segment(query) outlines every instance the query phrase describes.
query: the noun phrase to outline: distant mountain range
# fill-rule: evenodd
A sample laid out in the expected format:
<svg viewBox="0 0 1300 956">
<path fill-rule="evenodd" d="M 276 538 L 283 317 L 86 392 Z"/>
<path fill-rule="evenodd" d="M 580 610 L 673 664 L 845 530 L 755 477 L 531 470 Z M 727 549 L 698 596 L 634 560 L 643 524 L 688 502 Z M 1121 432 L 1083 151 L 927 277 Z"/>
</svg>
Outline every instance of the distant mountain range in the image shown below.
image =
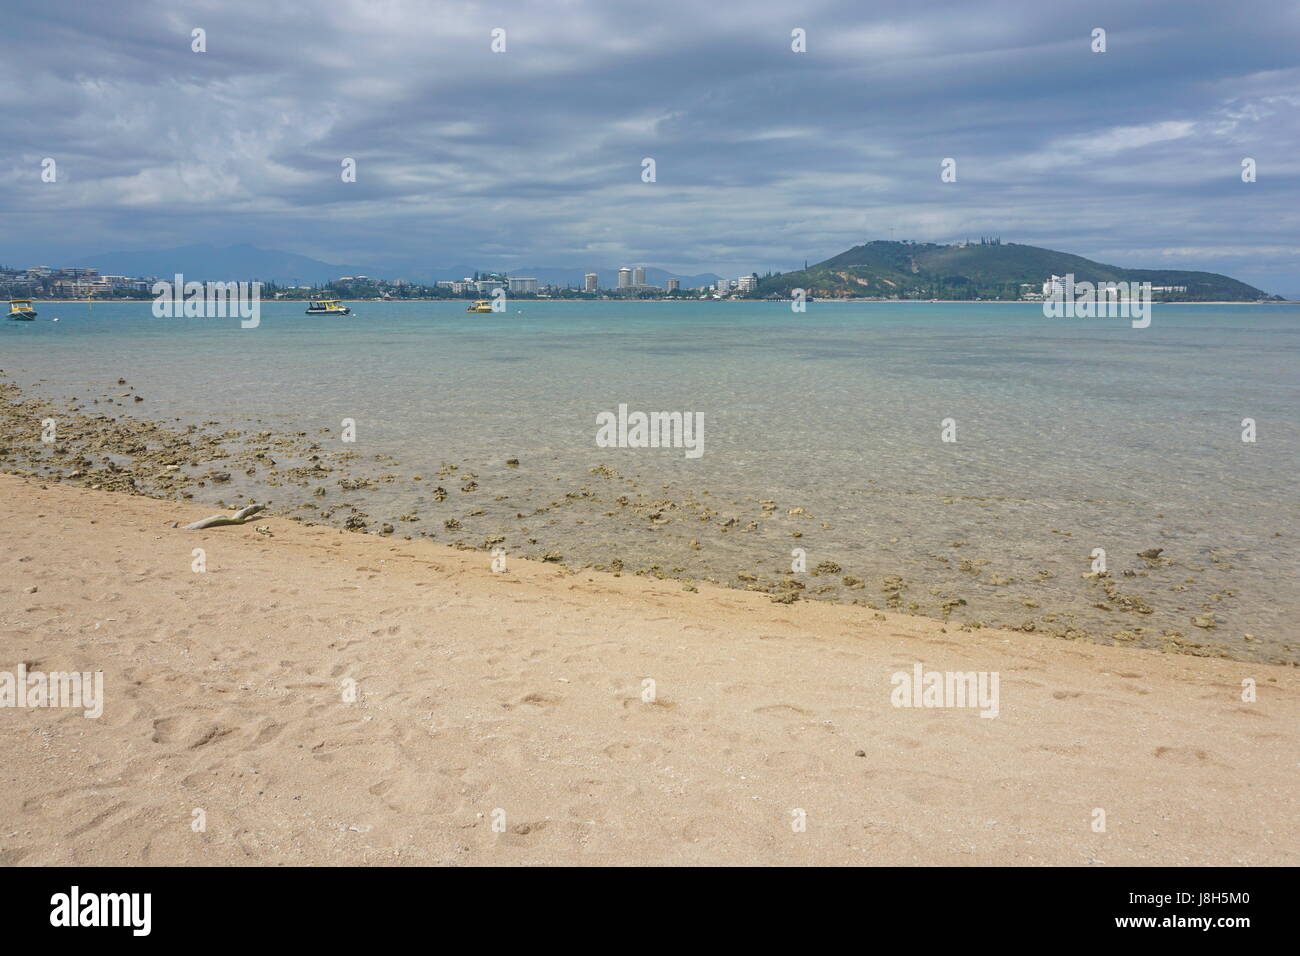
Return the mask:
<svg viewBox="0 0 1300 956">
<path fill-rule="evenodd" d="M 758 295 L 787 298 L 795 288 L 803 288 L 818 297 L 913 297 L 946 299 L 1015 298 L 1022 284 L 1031 284 L 1036 292 L 1051 275 L 1073 274 L 1077 282 L 1149 282 L 1154 286 L 1186 286 L 1186 293 L 1169 297 L 1187 300 L 1218 301 L 1253 301 L 1271 298 L 1267 293 L 1224 275 L 1197 271 L 1124 269 L 1063 252 L 1012 243 L 966 243 L 950 245 L 880 240 L 863 244 L 803 270 L 769 276 L 759 281 Z"/>
<path fill-rule="evenodd" d="M 475 271 L 503 271 L 510 275 L 537 278 L 542 285 L 581 286 L 585 272 L 597 272 L 602 289 L 616 286 L 618 265 L 593 268 L 559 267 L 514 267 L 507 270 L 492 262 L 438 267 L 409 260 L 390 260 L 359 264 L 335 264 L 288 252 L 261 249 L 247 244 L 219 247 L 205 243 L 163 250 L 103 253 L 85 256 L 70 264 L 98 269 L 102 274 L 164 277 L 179 273 L 194 281 L 239 280 L 274 282 L 284 285 L 319 285 L 344 276 L 366 275 L 373 278 L 400 279 L 423 284 L 472 276 Z M 648 284 L 663 286 L 668 278 L 679 278 L 684 288 L 715 284 L 720 279 L 716 274 L 683 275 L 647 266 L 646 279 Z"/>
</svg>

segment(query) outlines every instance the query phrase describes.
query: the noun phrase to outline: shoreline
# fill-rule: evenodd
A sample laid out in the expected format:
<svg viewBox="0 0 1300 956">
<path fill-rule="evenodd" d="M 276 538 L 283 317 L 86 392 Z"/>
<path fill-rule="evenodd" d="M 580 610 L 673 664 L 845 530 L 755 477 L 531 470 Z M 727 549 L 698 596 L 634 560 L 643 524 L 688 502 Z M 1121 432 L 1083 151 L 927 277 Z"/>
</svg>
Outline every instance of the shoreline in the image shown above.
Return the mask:
<svg viewBox="0 0 1300 956">
<path fill-rule="evenodd" d="M 692 593 L 662 582 L 512 559 L 506 574 L 492 573 L 489 556 L 427 541 L 387 539 L 261 516 L 241 526 L 189 532 L 173 526 L 206 516 L 211 508 L 0 475 L 7 548 L 0 600 L 7 651 L 2 669 L 103 670 L 106 702 L 101 720 L 60 709 L 0 710 L 6 759 L 0 860 L 9 865 L 536 864 L 540 863 L 747 864 L 1295 865 L 1292 738 L 1300 710 L 1300 682 L 1291 668 L 1052 641 L 1007 630 L 960 633 L 928 619 L 835 604 L 773 605 L 764 596 L 702 584 Z M 891 706 L 891 674 L 914 668 L 1001 672 L 1000 714 Z M 791 832 L 791 807 L 807 813 L 806 832 Z M 1241 701 L 1245 678 L 1257 681 L 1258 701 Z M 355 679 L 356 701 L 345 704 L 339 687 Z M 193 548 L 205 550 L 206 571 L 193 571 Z M 1107 833 L 1092 828 L 1098 807 L 1108 815 Z M 193 810 L 204 811 L 206 830 L 192 830 Z"/>
<path fill-rule="evenodd" d="M 601 464 L 578 472 L 478 461 L 407 466 L 385 454 L 362 455 L 326 437 L 254 420 L 192 422 L 122 414 L 146 401 L 119 377 L 119 392 L 78 399 L 23 398 L 18 386 L 0 381 L 0 416 L 16 441 L 0 448 L 0 470 L 11 474 L 166 500 L 189 500 L 231 510 L 256 502 L 287 520 L 400 540 L 437 540 L 484 555 L 497 549 L 578 570 L 605 570 L 693 587 L 706 583 L 757 593 L 780 605 L 849 604 L 875 610 L 903 610 L 964 632 L 1001 627 L 1056 639 L 1300 666 L 1300 647 L 1282 631 L 1242 632 L 1224 598 L 1233 584 L 1213 562 L 1145 555 L 1113 556 L 1112 574 L 1089 573 L 1089 563 L 1009 566 L 993 552 L 980 552 L 942 529 L 934 546 L 963 550 L 934 555 L 916 539 L 862 563 L 823 546 L 800 575 L 771 563 L 795 544 L 809 549 L 819 523 L 800 497 L 737 500 L 702 489 L 677 492 Z M 979 504 L 1013 514 L 1027 504 L 995 497 Z M 40 421 L 58 421 L 57 442 L 40 441 Z M 904 504 L 894 500 L 885 505 L 892 515 Z M 1071 536 L 1052 527 L 1043 534 Z"/>
</svg>

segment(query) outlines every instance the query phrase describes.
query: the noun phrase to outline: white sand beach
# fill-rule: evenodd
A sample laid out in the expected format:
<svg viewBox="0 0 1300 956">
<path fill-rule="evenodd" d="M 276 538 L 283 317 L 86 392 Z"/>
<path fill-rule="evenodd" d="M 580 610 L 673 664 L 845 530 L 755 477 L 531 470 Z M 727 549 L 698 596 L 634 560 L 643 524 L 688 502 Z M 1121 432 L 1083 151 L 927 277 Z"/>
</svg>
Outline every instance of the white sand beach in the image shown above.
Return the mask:
<svg viewBox="0 0 1300 956">
<path fill-rule="evenodd" d="M 997 630 L 959 631 L 934 620 L 811 601 L 782 606 L 759 594 L 511 561 L 506 573 L 492 573 L 488 554 L 294 523 L 274 517 L 192 533 L 173 526 L 209 515 L 207 508 L 1 475 L 0 671 L 103 671 L 105 704 L 98 720 L 66 708 L 0 708 L 0 862 L 7 864 L 329 864 L 922 864 L 1123 865 L 1296 864 L 1298 682 L 1292 668 L 1100 646 Z M 998 672 L 1000 713 L 891 706 L 891 674 L 925 670 Z M 1257 682 L 1257 701 L 1241 700 L 1245 678 Z M 192 571 L 194 548 L 205 550 L 206 572 Z"/>
</svg>

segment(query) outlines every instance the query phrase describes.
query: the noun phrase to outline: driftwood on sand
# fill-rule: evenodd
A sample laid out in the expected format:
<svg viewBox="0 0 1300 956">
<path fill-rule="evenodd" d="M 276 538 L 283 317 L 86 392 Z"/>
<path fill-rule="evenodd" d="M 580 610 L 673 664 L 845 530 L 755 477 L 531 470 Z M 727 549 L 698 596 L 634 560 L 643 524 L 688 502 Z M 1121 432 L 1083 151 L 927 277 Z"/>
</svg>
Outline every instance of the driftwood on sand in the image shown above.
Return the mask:
<svg viewBox="0 0 1300 956">
<path fill-rule="evenodd" d="M 182 530 L 198 530 L 217 526 L 242 524 L 249 518 L 264 509 L 262 505 L 250 505 L 238 511 L 233 515 L 217 514 L 185 526 Z"/>
</svg>

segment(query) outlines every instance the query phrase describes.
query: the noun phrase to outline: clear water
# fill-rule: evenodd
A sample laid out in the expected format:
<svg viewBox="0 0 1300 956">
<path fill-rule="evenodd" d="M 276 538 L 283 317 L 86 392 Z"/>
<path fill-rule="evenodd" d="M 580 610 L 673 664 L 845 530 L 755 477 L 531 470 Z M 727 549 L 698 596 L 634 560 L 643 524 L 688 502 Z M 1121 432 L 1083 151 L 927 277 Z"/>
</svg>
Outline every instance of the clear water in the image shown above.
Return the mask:
<svg viewBox="0 0 1300 956">
<path fill-rule="evenodd" d="M 826 559 L 869 581 L 866 588 L 827 596 L 878 601 L 874 579 L 898 573 L 925 614 L 945 596 L 969 600 L 952 619 L 1016 625 L 1055 612 L 1101 640 L 1136 623 L 1152 632 L 1135 643 L 1159 646 L 1166 629 L 1231 655 L 1296 661 L 1299 576 L 1294 479 L 1300 442 L 1300 306 L 1156 306 L 1151 327 L 1135 331 L 1126 319 L 1045 319 L 1039 306 L 1013 304 L 813 303 L 803 315 L 770 303 L 515 303 L 506 314 L 467 315 L 463 303 L 355 303 L 352 318 L 305 317 L 302 303 L 264 303 L 260 328 L 245 330 L 234 319 L 156 319 L 147 303 L 40 303 L 40 320 L 0 327 L 0 369 L 23 389 L 61 396 L 109 392 L 120 376 L 148 399 L 129 414 L 249 424 L 338 436 L 344 417 L 357 421 L 356 452 L 395 456 L 403 475 L 432 474 L 443 461 L 478 473 L 487 514 L 468 520 L 447 483 L 473 543 L 566 492 L 587 484 L 600 502 L 530 520 L 528 536 L 585 561 L 661 566 L 734 583 L 739 568 L 773 578 L 789 567 L 792 547 L 807 549 L 809 568 Z M 703 412 L 705 454 L 692 461 L 681 450 L 596 448 L 596 415 L 622 403 L 633 410 Z M 618 493 L 588 471 L 601 463 L 628 477 L 643 496 L 706 501 L 742 522 L 764 518 L 757 501 L 774 499 L 777 509 L 748 534 L 673 514 L 662 526 L 603 516 Z M 1121 589 L 1143 594 L 1155 613 L 1140 616 L 1095 608 L 1097 582 L 1079 578 L 1100 546 Z M 402 480 L 362 496 L 375 518 L 434 507 L 424 486 Z M 1161 546 L 1172 564 L 1150 569 L 1134 555 Z M 941 442 L 941 421 L 955 419 L 957 442 Z M 1258 441 L 1241 441 L 1243 418 L 1257 422 Z M 1192 616 L 1215 614 L 1212 632 L 1190 625 Z M 956 568 L 962 558 L 984 561 L 978 573 Z M 428 531 L 445 541 L 441 511 Z"/>
</svg>

